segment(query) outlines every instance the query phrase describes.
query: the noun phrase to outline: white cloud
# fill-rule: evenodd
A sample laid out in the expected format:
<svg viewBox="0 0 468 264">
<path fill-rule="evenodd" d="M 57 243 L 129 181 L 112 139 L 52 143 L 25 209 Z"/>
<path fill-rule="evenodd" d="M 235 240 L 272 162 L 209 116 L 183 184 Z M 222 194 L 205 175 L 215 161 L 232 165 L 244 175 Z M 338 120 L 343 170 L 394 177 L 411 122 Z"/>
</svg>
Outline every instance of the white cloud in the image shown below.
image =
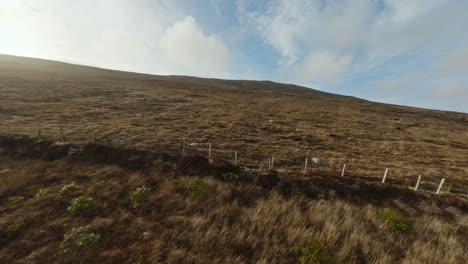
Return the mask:
<svg viewBox="0 0 468 264">
<path fill-rule="evenodd" d="M 227 49 L 221 41 L 214 36 L 206 36 L 198 26 L 193 18 L 189 16 L 170 27 L 166 30 L 160 41 L 162 50 L 169 63 L 182 71 L 195 74 L 205 72 L 215 72 L 219 75 L 225 73 L 226 67 L 228 63 L 229 53 Z"/>
<path fill-rule="evenodd" d="M 327 83 L 334 82 L 341 78 L 348 69 L 352 62 L 353 56 L 350 54 L 338 57 L 328 51 L 321 51 L 314 53 L 312 53 L 305 58 L 303 62 L 299 67 L 300 68 L 294 70 L 295 78 L 295 82 L 302 83 L 306 83 L 310 82 L 317 83 Z"/>
<path fill-rule="evenodd" d="M 406 72 L 400 75 L 384 77 L 371 84 L 367 92 L 373 94 L 377 97 L 394 98 L 390 102 L 399 103 L 404 102 L 411 103 L 417 101 L 420 106 L 432 108 L 436 107 L 444 109 L 449 109 L 468 112 L 468 47 L 462 47 L 453 50 L 440 52 L 430 63 L 424 67 L 419 67 L 414 70 Z M 384 99 L 376 99 L 380 101 L 384 101 Z M 413 97 L 412 99 L 407 97 Z"/>
<path fill-rule="evenodd" d="M 404 23 L 412 19 L 445 2 L 448 2 L 445 0 L 388 0 L 384 0 L 384 3 L 388 9 L 388 19 L 393 22 L 400 23 Z"/>
<path fill-rule="evenodd" d="M 367 22 L 371 16 L 370 8 L 364 1 L 342 2 L 327 2 L 323 4 L 318 1 L 298 0 L 277 0 L 271 1 L 264 5 L 260 5 L 244 0 L 239 8 L 240 16 L 240 21 L 246 30 L 251 29 L 261 37 L 266 43 L 274 48 L 290 63 L 284 65 L 289 66 L 300 61 L 302 57 L 308 54 L 313 50 L 333 49 L 340 53 L 354 47 L 361 39 Z"/>
<path fill-rule="evenodd" d="M 312 26 L 308 18 L 316 13 L 309 13 L 315 10 L 313 2 L 304 0 L 290 0 L 286 1 L 273 1 L 261 4 L 256 1 L 251 2 L 247 1 L 239 1 L 240 22 L 246 30 L 252 29 L 257 34 L 269 45 L 280 52 L 282 56 L 281 65 L 289 66 L 297 62 L 301 53 L 301 42 L 308 27 Z"/>
<path fill-rule="evenodd" d="M 357 91 L 358 95 L 370 98 L 393 98 L 395 103 L 417 103 L 425 106 L 432 105 L 446 108 L 448 104 L 441 101 L 459 102 L 468 98 L 467 82 L 468 77 L 468 50 L 459 48 L 468 46 L 468 38 L 466 33 L 468 1 L 440 0 L 392 0 L 320 1 L 298 0 L 241 0 L 238 8 L 240 23 L 245 31 L 251 31 L 280 54 L 277 64 L 279 75 L 276 79 L 314 87 L 318 84 L 323 88 L 337 86 L 343 81 L 348 81 L 346 86 Z M 451 109 L 462 109 L 466 112 L 466 107 L 450 105 Z"/>
<path fill-rule="evenodd" d="M 86 0 L 76 1 L 44 0 L 38 1 L 18 0 L 12 1 L 0 0 L 0 52 L 2 53 L 62 60 L 84 64 L 134 71 L 163 74 L 185 74 L 205 76 L 226 76 L 229 50 L 217 36 L 204 33 L 194 19 L 180 11 L 174 1 L 160 0 Z"/>
<path fill-rule="evenodd" d="M 348 1 L 343 3 L 337 2 L 331 2 L 323 11 L 319 11 L 320 27 L 317 31 L 317 35 L 312 35 L 311 41 L 317 41 L 317 39 L 323 38 L 323 44 L 321 44 L 340 51 L 348 51 L 357 47 L 365 40 L 368 27 L 374 17 L 372 7 L 365 1 Z"/>
<path fill-rule="evenodd" d="M 386 0 L 382 2 L 369 0 L 343 1 L 275 0 L 265 3 L 261 1 L 243 0 L 239 6 L 240 20 L 245 30 L 251 30 L 257 34 L 269 45 L 278 51 L 282 57 L 278 62 L 281 67 L 293 67 L 298 68 L 296 64 L 301 64 L 307 55 L 324 49 L 336 54 L 353 54 L 355 58 L 355 68 L 364 71 L 368 71 L 400 55 L 410 52 L 421 52 L 430 54 L 450 41 L 463 35 L 465 31 L 466 17 L 465 13 L 468 7 L 468 1 L 414 0 Z"/>
</svg>

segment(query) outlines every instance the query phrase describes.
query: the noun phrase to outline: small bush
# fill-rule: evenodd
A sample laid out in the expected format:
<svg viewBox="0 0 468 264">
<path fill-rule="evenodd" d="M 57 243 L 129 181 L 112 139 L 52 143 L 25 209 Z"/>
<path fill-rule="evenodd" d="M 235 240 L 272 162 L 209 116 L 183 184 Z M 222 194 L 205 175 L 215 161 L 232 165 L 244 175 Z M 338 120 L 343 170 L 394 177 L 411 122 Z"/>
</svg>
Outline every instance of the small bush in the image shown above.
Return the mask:
<svg viewBox="0 0 468 264">
<path fill-rule="evenodd" d="M 71 204 L 67 209 L 68 213 L 69 211 L 73 216 L 80 215 L 87 211 L 92 207 L 94 203 L 94 199 L 92 197 L 86 196 L 81 196 L 72 200 Z"/>
<path fill-rule="evenodd" d="M 389 226 L 392 229 L 398 231 L 406 231 L 410 229 L 411 224 L 409 220 L 405 219 L 402 215 L 397 212 L 393 210 L 387 209 L 380 211 L 379 213 L 379 217 L 383 219 Z"/>
<path fill-rule="evenodd" d="M 73 181 L 72 182 L 63 186 L 60 190 L 61 193 L 67 192 L 73 190 L 77 188 L 77 184 Z"/>
<path fill-rule="evenodd" d="M 51 191 L 52 193 L 52 189 L 50 188 L 41 188 L 35 195 L 36 198 L 39 198 L 44 196 L 50 193 Z"/>
<path fill-rule="evenodd" d="M 88 226 L 82 226 L 77 228 L 73 228 L 70 232 L 64 235 L 64 239 L 61 245 L 61 252 L 66 253 L 73 251 L 88 249 L 96 247 L 100 243 L 101 239 L 101 235 L 98 233 L 90 232 Z"/>
<path fill-rule="evenodd" d="M 24 199 L 24 197 L 22 196 L 13 196 L 9 198 L 9 202 L 13 203 L 17 203 L 23 201 Z"/>
<path fill-rule="evenodd" d="M 309 238 L 304 242 L 296 245 L 293 249 L 296 254 L 299 255 L 298 260 L 299 264 L 306 264 L 311 263 L 324 264 L 331 263 L 332 258 L 329 252 L 323 243 L 318 240 L 314 238 Z"/>
<path fill-rule="evenodd" d="M 141 203 L 149 197 L 151 190 L 152 189 L 144 186 L 141 187 L 134 189 L 136 190 L 131 191 L 129 195 L 129 199 L 131 200 L 133 207 L 134 208 L 135 208 L 139 207 Z"/>
<path fill-rule="evenodd" d="M 19 224 L 9 224 L 7 228 L 7 232 L 9 236 L 12 236 L 16 234 L 20 226 Z"/>
<path fill-rule="evenodd" d="M 206 180 L 196 177 L 197 178 L 193 178 L 189 184 L 188 183 L 187 189 L 190 196 L 190 198 L 194 199 L 199 197 L 206 193 L 208 188 L 208 184 L 207 184 Z"/>
</svg>

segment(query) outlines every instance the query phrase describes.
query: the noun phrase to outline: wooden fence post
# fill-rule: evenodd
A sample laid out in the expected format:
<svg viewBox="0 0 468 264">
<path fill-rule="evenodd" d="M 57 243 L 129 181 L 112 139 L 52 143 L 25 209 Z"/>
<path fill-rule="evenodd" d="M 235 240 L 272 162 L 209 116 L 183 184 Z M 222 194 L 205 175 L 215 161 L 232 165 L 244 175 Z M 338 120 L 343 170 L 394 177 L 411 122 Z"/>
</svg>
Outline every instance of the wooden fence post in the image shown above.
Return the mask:
<svg viewBox="0 0 468 264">
<path fill-rule="evenodd" d="M 38 129 L 37 134 L 38 139 L 41 139 L 41 131 L 42 130 Z"/>
<path fill-rule="evenodd" d="M 275 169 L 274 168 L 274 157 L 271 157 L 271 170 Z"/>
<path fill-rule="evenodd" d="M 382 181 L 382 183 L 385 183 L 389 169 L 387 168 L 386 168 Z"/>
<path fill-rule="evenodd" d="M 346 164 L 344 164 L 342 170 L 341 176 L 344 177 L 346 168 Z"/>
<path fill-rule="evenodd" d="M 304 170 L 304 174 L 307 174 L 308 164 L 308 159 L 306 156 L 305 161 Z"/>
<path fill-rule="evenodd" d="M 443 177 L 437 189 L 436 194 L 440 194 L 440 192 L 445 181 L 445 177 L 444 179 Z"/>
<path fill-rule="evenodd" d="M 64 135 L 63 130 L 61 127 L 60 130 L 61 143 L 65 143 L 65 139 Z"/>
<path fill-rule="evenodd" d="M 234 153 L 234 165 L 237 166 L 238 153 L 236 150 Z"/>
<path fill-rule="evenodd" d="M 209 148 L 208 153 L 209 159 L 211 159 L 212 148 L 212 144 L 210 142 L 209 144 Z"/>
<path fill-rule="evenodd" d="M 414 190 L 417 191 L 419 187 L 421 179 L 422 176 L 420 175 L 419 174 L 418 179 Z"/>
</svg>

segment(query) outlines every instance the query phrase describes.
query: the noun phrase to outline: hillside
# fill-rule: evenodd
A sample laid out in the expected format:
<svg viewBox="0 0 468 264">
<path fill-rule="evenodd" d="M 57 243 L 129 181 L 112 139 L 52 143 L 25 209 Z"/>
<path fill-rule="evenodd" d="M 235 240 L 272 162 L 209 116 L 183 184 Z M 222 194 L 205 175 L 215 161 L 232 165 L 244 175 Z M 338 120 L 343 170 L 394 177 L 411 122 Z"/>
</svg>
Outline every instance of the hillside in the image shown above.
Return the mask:
<svg viewBox="0 0 468 264">
<path fill-rule="evenodd" d="M 201 156 L 186 156 L 109 147 L 104 145 L 89 144 L 82 146 L 80 152 L 70 155 L 68 149 L 81 146 L 55 143 L 36 139 L 1 137 L 0 142 L 0 167 L 9 169 L 1 170 L 0 199 L 0 258 L 6 263 L 298 263 L 405 263 L 462 263 L 467 258 L 468 212 L 467 196 L 450 194 L 436 195 L 350 177 L 315 176 L 295 179 L 273 171 L 249 172 L 228 163 L 211 163 Z"/>
<path fill-rule="evenodd" d="M 331 94 L 302 87 L 265 81 L 236 81 L 177 76 L 160 76 L 114 71 L 50 61 L 0 55 L 0 258 L 8 263 L 295 263 L 443 263 L 462 263 L 467 259 L 468 241 L 468 114 L 414 108 L 376 103 L 356 98 Z M 446 181 L 439 196 L 434 193 L 443 177 Z M 419 174 L 423 181 L 417 192 L 413 190 Z M 385 168 L 389 169 L 386 182 L 381 183 Z M 307 157 L 309 169 L 304 173 L 304 162 Z M 313 157 L 321 159 L 318 165 L 311 161 Z M 345 177 L 340 177 L 345 163 Z M 211 144 L 211 158 L 209 152 L 207 143 Z"/>
<path fill-rule="evenodd" d="M 125 137 L 127 145 L 149 149 L 161 144 L 173 145 L 183 142 L 210 142 L 213 146 L 213 158 L 232 159 L 234 150 L 239 152 L 239 163 L 265 167 L 268 158 L 275 156 L 277 169 L 302 165 L 306 156 L 322 158 L 322 168 L 339 173 L 345 162 L 350 173 L 381 177 L 385 168 L 389 168 L 391 177 L 414 179 L 418 174 L 437 181 L 442 177 L 448 178 L 448 183 L 468 185 L 468 133 L 468 114 L 428 110 L 374 103 L 358 99 L 328 94 L 301 87 L 269 82 L 217 80 L 175 76 L 169 77 L 125 73 L 47 61 L 6 56 L 0 56 L 0 118 L 3 132 L 10 130 L 22 134 L 37 135 L 39 129 L 44 136 L 57 137 L 61 128 L 70 142 L 89 142 L 94 130 L 99 143 L 121 143 Z"/>
</svg>

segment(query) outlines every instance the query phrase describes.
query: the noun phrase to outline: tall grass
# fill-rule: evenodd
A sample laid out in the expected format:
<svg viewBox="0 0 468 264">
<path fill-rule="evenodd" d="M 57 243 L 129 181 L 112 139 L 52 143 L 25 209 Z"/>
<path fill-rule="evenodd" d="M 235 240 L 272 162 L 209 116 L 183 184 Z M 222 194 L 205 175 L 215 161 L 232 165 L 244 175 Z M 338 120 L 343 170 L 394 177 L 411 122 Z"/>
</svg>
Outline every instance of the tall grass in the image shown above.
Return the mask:
<svg viewBox="0 0 468 264">
<path fill-rule="evenodd" d="M 30 181 L 15 191 L 15 195 L 34 196 L 41 187 L 59 191 L 66 183 L 81 179 L 79 186 L 73 193 L 50 192 L 40 199 L 27 199 L 18 203 L 9 202 L 10 196 L 3 196 L 0 205 L 0 240 L 2 261 L 6 263 L 27 259 L 37 262 L 71 262 L 79 260 L 88 263 L 101 263 L 105 261 L 143 263 L 332 263 L 462 263 L 467 259 L 468 216 L 461 208 L 439 206 L 434 203 L 418 202 L 407 204 L 402 201 L 388 201 L 388 206 L 384 207 L 329 197 L 324 199 L 316 198 L 312 199 L 297 191 L 286 196 L 276 189 L 269 190 L 251 183 L 234 184 L 207 177 L 200 178 L 165 175 L 156 172 L 145 175 L 113 166 L 103 166 L 60 162 L 49 163 L 47 176 Z M 144 195 L 144 206 L 138 211 L 128 206 L 129 194 L 136 186 L 151 186 L 151 195 Z M 63 212 L 75 195 L 83 198 L 75 200 L 76 208 L 84 208 L 83 212 L 90 209 L 88 195 L 94 197 L 93 213 L 77 218 Z M 83 224 L 89 225 L 89 232 L 68 240 L 71 231 Z M 83 254 L 59 254 L 61 244 Z M 395 232 L 392 227 L 394 221 L 397 226 L 411 222 L 410 228 Z M 81 240 L 93 246 L 84 251 L 80 250 Z M 14 164 L 26 166 L 32 161 L 10 161 Z M 9 235 L 14 228 L 11 224 L 19 225 L 14 235 Z M 35 168 L 31 166 L 29 174 L 36 175 Z"/>
</svg>

